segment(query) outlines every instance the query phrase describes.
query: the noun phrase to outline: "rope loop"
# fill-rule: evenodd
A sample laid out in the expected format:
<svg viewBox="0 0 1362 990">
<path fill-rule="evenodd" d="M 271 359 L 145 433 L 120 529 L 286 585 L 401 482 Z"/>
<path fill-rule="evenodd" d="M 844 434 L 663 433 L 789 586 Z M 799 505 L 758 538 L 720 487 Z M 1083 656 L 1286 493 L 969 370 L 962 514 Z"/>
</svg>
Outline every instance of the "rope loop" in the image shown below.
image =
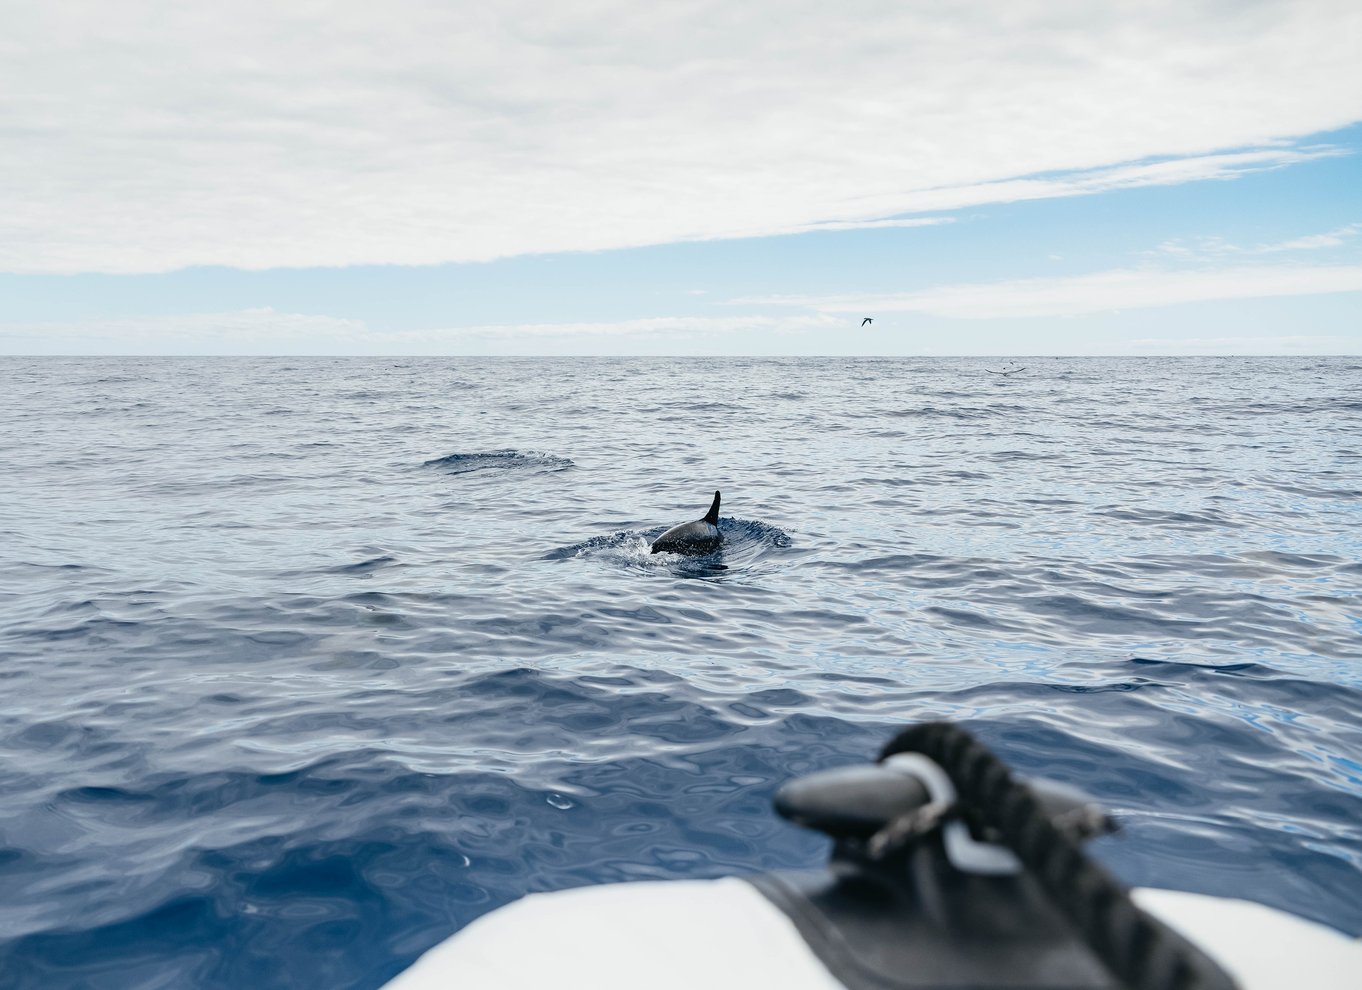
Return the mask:
<svg viewBox="0 0 1362 990">
<path fill-rule="evenodd" d="M 948 722 L 931 722 L 910 727 L 891 740 L 878 757 L 881 762 L 898 753 L 920 753 L 937 763 L 953 782 L 958 793 L 957 813 L 996 832 L 1113 975 L 1132 990 L 1236 990 L 1233 981 L 1212 961 L 1186 941 L 1140 912 L 1121 883 L 1083 851 L 1075 831 L 1049 820 L 1028 786 L 1016 779 L 1004 763 L 963 728 Z"/>
</svg>

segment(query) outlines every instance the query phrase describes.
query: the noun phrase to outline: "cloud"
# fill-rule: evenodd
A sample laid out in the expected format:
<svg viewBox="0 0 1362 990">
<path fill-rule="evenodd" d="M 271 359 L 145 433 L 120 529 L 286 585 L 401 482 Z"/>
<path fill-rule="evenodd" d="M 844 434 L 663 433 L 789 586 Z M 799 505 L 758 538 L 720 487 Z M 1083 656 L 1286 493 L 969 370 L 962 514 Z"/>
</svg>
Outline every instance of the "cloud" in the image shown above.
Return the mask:
<svg viewBox="0 0 1362 990">
<path fill-rule="evenodd" d="M 1325 249 L 1343 246 L 1362 231 L 1362 223 L 1352 223 L 1327 232 L 1301 236 L 1278 242 L 1248 246 L 1235 245 L 1219 237 L 1202 237 L 1189 244 L 1183 239 L 1174 239 L 1160 244 L 1156 253 L 1191 259 L 1232 255 L 1250 255 Z"/>
<path fill-rule="evenodd" d="M 317 353 L 317 342 L 329 342 L 333 353 L 349 352 L 354 345 L 372 341 L 374 334 L 362 321 L 311 314 L 283 313 L 264 307 L 224 313 L 196 313 L 168 316 L 90 320 L 72 323 L 0 324 L 0 352 L 15 354 L 124 353 L 188 354 L 209 353 L 238 354 L 288 354 Z"/>
<path fill-rule="evenodd" d="M 1286 251 L 1312 250 L 1342 246 L 1346 240 L 1356 235 L 1362 228 L 1362 224 L 1353 224 L 1325 233 L 1305 236 L 1274 244 L 1264 245 L 1249 249 L 1249 253 L 1270 253 Z"/>
<path fill-rule="evenodd" d="M 1277 148 L 1227 154 L 1207 155 L 1086 170 L 1071 170 L 1050 175 L 921 190 L 900 198 L 900 206 L 906 210 L 947 210 L 996 203 L 1081 196 L 1141 187 L 1171 185 L 1195 181 L 1230 180 L 1249 174 L 1346 154 L 1342 149 L 1324 146 L 1305 148 Z"/>
<path fill-rule="evenodd" d="M 352 356 L 491 355 L 534 356 L 610 354 L 658 355 L 831 354 L 955 354 L 992 355 L 1017 353 L 1017 339 L 1009 334 L 984 331 L 923 340 L 911 334 L 857 331 L 858 320 L 829 312 L 699 318 L 659 317 L 613 321 L 483 325 L 395 331 L 372 327 L 358 320 L 257 308 L 233 312 L 0 326 L 0 355 L 341 355 Z M 1353 335 L 1266 335 L 1258 336 L 1093 338 L 1060 347 L 1032 342 L 1028 354 L 1358 354 L 1362 341 Z"/>
<path fill-rule="evenodd" d="M 1121 341 L 1107 349 L 1124 354 L 1192 355 L 1213 355 L 1268 356 L 1299 354 L 1312 354 L 1317 355 L 1358 353 L 1360 342 L 1355 338 L 1326 335 L 1269 335 L 1173 338 L 1143 338 Z"/>
<path fill-rule="evenodd" d="M 938 217 L 895 218 L 843 221 L 826 221 L 804 225 L 775 233 L 802 233 L 820 231 L 837 231 L 867 229 L 904 228 L 931 226 L 955 222 L 955 218 L 946 216 Z"/>
<path fill-rule="evenodd" d="M 429 341 L 448 341 L 461 338 L 502 339 L 620 337 L 666 337 L 674 339 L 694 339 L 700 337 L 755 331 L 789 334 L 836 324 L 836 320 L 822 316 L 807 315 L 795 317 L 749 316 L 743 317 L 655 317 L 613 321 L 484 325 L 431 330 L 406 331 L 385 335 L 385 340 Z"/>
<path fill-rule="evenodd" d="M 320 6 L 249 0 L 220 5 L 64 0 L 53 4 L 8 2 L 0 45 L 0 270 L 15 272 L 149 272 L 202 264 L 244 267 L 424 264 L 915 220 L 906 215 L 999 201 L 1232 176 L 1327 154 L 1291 141 L 1362 120 L 1362 7 L 1348 0 L 1102 4 L 985 0 L 926 5 L 864 0 L 838 4 L 695 2 L 659 6 L 612 0 L 481 4 L 343 0 Z"/>
<path fill-rule="evenodd" d="M 597 353 L 602 345 L 615 348 L 623 344 L 672 346 L 676 354 L 721 338 L 751 335 L 795 336 L 842 325 L 843 321 L 819 314 L 783 314 L 775 316 L 655 317 L 615 321 L 480 325 L 392 331 L 368 326 L 364 321 L 309 314 L 282 313 L 267 307 L 223 313 L 205 313 L 60 323 L 0 324 L 0 354 L 178 354 L 273 355 L 339 354 L 360 355 L 495 353 Z"/>
<path fill-rule="evenodd" d="M 791 296 L 733 300 L 743 304 L 776 304 L 805 307 L 824 313 L 859 313 L 914 312 L 961 319 L 993 319 L 1078 316 L 1115 310 L 1148 308 L 1218 300 L 1362 291 L 1362 265 L 1301 266 L 1265 265 L 1206 270 L 1121 269 L 1082 275 L 949 285 L 913 292 L 876 295 L 809 297 Z"/>
</svg>

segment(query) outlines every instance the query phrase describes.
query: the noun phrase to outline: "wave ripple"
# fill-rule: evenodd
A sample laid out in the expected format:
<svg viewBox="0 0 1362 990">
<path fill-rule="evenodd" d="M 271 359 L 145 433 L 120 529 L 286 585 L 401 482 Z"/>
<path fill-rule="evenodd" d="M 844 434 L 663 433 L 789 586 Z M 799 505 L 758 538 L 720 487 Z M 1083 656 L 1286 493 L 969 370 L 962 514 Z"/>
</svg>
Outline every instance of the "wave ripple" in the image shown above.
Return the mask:
<svg viewBox="0 0 1362 990">
<path fill-rule="evenodd" d="M 11 359 L 0 366 L 0 394 L 15 412 L 0 447 L 0 984 L 99 988 L 377 986 L 450 931 L 526 891 L 619 880 L 703 876 L 816 864 L 824 844 L 771 816 L 769 797 L 790 776 L 868 758 L 898 726 L 930 717 L 965 720 L 1023 773 L 1046 774 L 1090 790 L 1123 818 L 1126 837 L 1095 848 L 1125 880 L 1257 899 L 1362 934 L 1362 598 L 1362 426 L 1354 359 L 1026 359 L 1027 374 L 995 382 L 982 359 L 289 360 Z M 702 558 L 648 552 L 670 520 L 655 513 L 717 488 L 724 491 L 723 546 Z"/>
</svg>

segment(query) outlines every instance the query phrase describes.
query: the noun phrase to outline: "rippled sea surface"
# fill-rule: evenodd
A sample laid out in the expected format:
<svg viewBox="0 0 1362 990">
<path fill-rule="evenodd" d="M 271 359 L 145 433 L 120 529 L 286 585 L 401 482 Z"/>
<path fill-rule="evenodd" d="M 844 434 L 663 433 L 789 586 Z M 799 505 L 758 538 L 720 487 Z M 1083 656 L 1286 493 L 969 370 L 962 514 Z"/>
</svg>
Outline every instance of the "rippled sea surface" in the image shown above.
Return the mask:
<svg viewBox="0 0 1362 990">
<path fill-rule="evenodd" d="M 0 378 L 0 983 L 21 987 L 375 987 L 467 921 L 523 893 L 599 882 L 709 876 L 819 863 L 826 848 L 767 811 L 774 787 L 796 773 L 868 759 L 896 728 L 921 719 L 962 719 L 1017 768 L 1083 786 L 1121 815 L 1125 833 L 1093 848 L 1126 881 L 1251 898 L 1362 933 L 1362 363 L 1357 359 L 1018 359 L 1025 372 L 1000 377 L 1001 360 L 641 359 L 6 359 Z M 648 538 L 702 513 L 719 488 L 724 549 L 699 560 L 648 554 Z"/>
</svg>

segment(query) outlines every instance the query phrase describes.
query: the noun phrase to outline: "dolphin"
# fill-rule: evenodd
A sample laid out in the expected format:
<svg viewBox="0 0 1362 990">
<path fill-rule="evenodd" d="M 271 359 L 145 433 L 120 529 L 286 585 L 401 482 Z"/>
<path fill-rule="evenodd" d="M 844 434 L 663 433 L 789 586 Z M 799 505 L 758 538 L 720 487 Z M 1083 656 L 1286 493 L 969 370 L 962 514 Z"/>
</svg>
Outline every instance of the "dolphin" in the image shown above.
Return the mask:
<svg viewBox="0 0 1362 990">
<path fill-rule="evenodd" d="M 720 501 L 720 492 L 716 491 L 710 508 L 702 519 L 677 525 L 669 529 L 654 541 L 651 546 L 651 553 L 670 552 L 693 555 L 710 553 L 720 545 L 721 537 L 717 526 Z"/>
</svg>

